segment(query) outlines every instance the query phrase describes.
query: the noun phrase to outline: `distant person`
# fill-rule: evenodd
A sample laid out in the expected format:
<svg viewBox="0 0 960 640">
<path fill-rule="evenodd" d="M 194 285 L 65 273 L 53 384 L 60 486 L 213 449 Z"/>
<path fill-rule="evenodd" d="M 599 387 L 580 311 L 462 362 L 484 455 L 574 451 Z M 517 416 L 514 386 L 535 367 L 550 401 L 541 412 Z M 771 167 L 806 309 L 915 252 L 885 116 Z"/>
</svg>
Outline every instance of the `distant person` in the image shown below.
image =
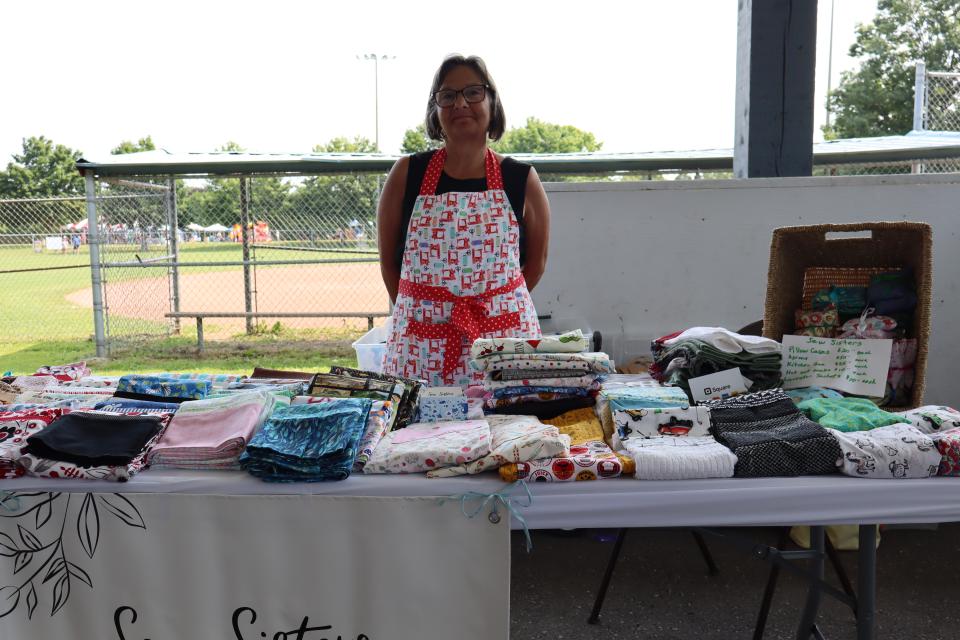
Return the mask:
<svg viewBox="0 0 960 640">
<path fill-rule="evenodd" d="M 78 254 L 80 250 L 81 243 L 81 239 L 79 234 L 74 234 L 71 239 L 72 246 L 74 254 Z"/>
<path fill-rule="evenodd" d="M 65 235 L 61 237 L 61 245 L 60 249 L 61 253 L 66 253 L 68 249 L 69 244 L 68 237 Z"/>
<path fill-rule="evenodd" d="M 500 139 L 507 125 L 496 85 L 480 57 L 453 55 L 443 61 L 432 80 L 424 121 L 430 138 L 443 142 L 442 148 L 401 158 L 393 167 L 385 183 L 378 205 L 378 230 L 381 273 L 390 298 L 395 301 L 383 372 L 426 380 L 431 385 L 465 385 L 481 383 L 484 374 L 469 368 L 470 344 L 478 337 L 540 337 L 541 330 L 529 292 L 538 282 L 546 265 L 550 209 L 542 183 L 532 166 L 493 152 L 487 142 Z"/>
</svg>

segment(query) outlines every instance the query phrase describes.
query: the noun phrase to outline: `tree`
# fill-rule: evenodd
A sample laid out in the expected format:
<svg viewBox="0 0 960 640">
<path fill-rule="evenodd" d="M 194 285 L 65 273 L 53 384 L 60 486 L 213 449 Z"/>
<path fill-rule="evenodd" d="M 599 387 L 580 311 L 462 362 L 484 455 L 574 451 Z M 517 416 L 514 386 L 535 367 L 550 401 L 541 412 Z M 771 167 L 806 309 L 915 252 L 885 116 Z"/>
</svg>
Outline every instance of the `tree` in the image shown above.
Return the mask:
<svg viewBox="0 0 960 640">
<path fill-rule="evenodd" d="M 156 150 L 156 147 L 150 135 L 139 139 L 136 143 L 126 140 L 122 141 L 118 146 L 111 150 L 111 155 L 116 155 L 133 153 Z"/>
<path fill-rule="evenodd" d="M 421 123 L 415 127 L 405 131 L 403 141 L 401 147 L 401 152 L 405 154 L 411 154 L 439 148 L 442 143 L 431 139 L 427 136 L 425 124 Z"/>
<path fill-rule="evenodd" d="M 0 198 L 29 198 L 75 196 L 84 194 L 85 190 L 84 179 L 75 167 L 75 163 L 82 156 L 81 152 L 53 142 L 43 136 L 23 139 L 22 153 L 12 155 L 13 162 L 8 163 L 6 170 L 0 173 Z"/>
<path fill-rule="evenodd" d="M 877 13 L 872 23 L 858 26 L 856 40 L 848 53 L 861 61 L 858 70 L 844 72 L 839 86 L 827 100 L 835 121 L 831 128 L 823 127 L 827 139 L 906 134 L 912 129 L 915 64 L 922 60 L 930 70 L 953 71 L 960 69 L 960 3 L 956 0 L 879 0 Z"/>
<path fill-rule="evenodd" d="M 545 122 L 529 116 L 524 127 L 511 129 L 504 133 L 503 137 L 491 146 L 497 151 L 503 153 L 556 153 L 589 152 L 601 150 L 602 143 L 597 141 L 594 135 L 570 125 L 561 125 Z"/>
<path fill-rule="evenodd" d="M 352 236 L 355 220 L 366 230 L 372 229 L 382 180 L 380 175 L 365 173 L 352 174 L 322 175 L 308 177 L 290 194 L 283 218 L 285 237 L 314 243 L 318 241 L 335 239 L 346 240 Z M 314 146 L 313 153 L 369 153 L 378 152 L 377 146 L 370 140 L 359 136 L 350 140 L 344 137 L 337 137 L 324 144 Z"/>
</svg>

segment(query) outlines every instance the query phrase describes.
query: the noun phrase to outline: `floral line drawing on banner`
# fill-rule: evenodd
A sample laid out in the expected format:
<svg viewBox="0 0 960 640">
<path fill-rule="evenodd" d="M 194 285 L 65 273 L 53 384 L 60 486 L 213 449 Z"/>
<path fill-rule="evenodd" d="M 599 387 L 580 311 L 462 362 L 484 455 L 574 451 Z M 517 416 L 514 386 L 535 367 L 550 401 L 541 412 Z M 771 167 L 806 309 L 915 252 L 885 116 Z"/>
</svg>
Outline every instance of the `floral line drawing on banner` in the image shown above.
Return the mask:
<svg viewBox="0 0 960 640">
<path fill-rule="evenodd" d="M 32 619 L 46 585 L 50 595 L 51 618 L 67 603 L 75 579 L 93 589 L 93 579 L 80 565 L 68 558 L 64 543 L 67 536 L 75 534 L 84 552 L 92 559 L 99 545 L 102 511 L 112 515 L 126 526 L 146 530 L 146 525 L 140 512 L 130 500 L 121 494 L 66 494 L 58 492 L 0 492 L 0 523 L 10 519 L 15 520 L 19 542 L 7 533 L 0 531 L 0 557 L 9 558 L 12 563 L 12 577 L 22 573 L 30 577 L 16 579 L 12 585 L 0 586 L 0 619 L 14 612 L 22 601 L 26 607 L 28 619 Z M 55 508 L 63 505 L 57 533 L 45 541 L 44 534 L 56 530 Z M 71 502 L 80 502 L 75 514 L 75 518 L 71 518 Z"/>
</svg>

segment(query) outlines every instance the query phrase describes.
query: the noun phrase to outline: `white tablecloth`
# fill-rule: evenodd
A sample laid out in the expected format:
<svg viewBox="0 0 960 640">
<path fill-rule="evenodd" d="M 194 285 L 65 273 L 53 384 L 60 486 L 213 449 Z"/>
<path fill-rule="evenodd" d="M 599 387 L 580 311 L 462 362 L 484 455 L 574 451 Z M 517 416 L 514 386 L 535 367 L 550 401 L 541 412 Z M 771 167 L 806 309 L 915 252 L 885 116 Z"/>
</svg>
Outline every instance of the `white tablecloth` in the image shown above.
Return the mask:
<svg viewBox="0 0 960 640">
<path fill-rule="evenodd" d="M 625 478 L 569 483 L 529 483 L 534 502 L 528 507 L 516 506 L 530 528 L 734 526 L 773 526 L 801 524 L 927 523 L 960 521 L 960 478 L 940 477 L 918 480 L 873 480 L 836 475 L 789 478 L 677 480 L 669 481 L 641 481 Z M 0 490 L 34 491 L 145 493 L 176 493 L 200 495 L 275 495 L 308 494 L 383 497 L 451 496 L 472 492 L 487 494 L 505 491 L 508 486 L 495 474 L 444 479 L 429 479 L 421 475 L 359 475 L 340 482 L 308 483 L 265 483 L 243 472 L 147 470 L 126 483 L 30 478 L 0 481 Z M 520 487 L 513 487 L 510 495 L 525 503 L 525 495 Z"/>
</svg>

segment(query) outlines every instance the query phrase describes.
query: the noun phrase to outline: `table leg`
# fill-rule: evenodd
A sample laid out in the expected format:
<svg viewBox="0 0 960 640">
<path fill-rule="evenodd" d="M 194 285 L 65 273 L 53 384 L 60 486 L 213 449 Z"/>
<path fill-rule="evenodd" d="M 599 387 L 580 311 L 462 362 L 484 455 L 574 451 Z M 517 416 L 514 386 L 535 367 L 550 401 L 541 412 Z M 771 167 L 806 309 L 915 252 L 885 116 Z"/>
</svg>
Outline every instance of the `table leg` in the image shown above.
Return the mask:
<svg viewBox="0 0 960 640">
<path fill-rule="evenodd" d="M 597 624 L 600 613 L 613 572 L 618 560 L 623 543 L 628 530 L 627 528 L 621 528 L 618 532 L 616 540 L 612 551 L 592 610 L 588 620 L 588 624 Z"/>
<path fill-rule="evenodd" d="M 809 640 L 814 631 L 821 595 L 821 588 L 820 584 L 811 583 L 808 588 L 807 600 L 804 607 L 797 633 L 797 640 Z M 810 526 L 810 542 L 811 550 L 816 552 L 810 563 L 811 573 L 821 581 L 824 577 L 824 526 Z"/>
<path fill-rule="evenodd" d="M 858 575 L 857 636 L 857 640 L 871 640 L 875 637 L 876 617 L 876 524 L 861 524 L 859 528 Z"/>
</svg>

